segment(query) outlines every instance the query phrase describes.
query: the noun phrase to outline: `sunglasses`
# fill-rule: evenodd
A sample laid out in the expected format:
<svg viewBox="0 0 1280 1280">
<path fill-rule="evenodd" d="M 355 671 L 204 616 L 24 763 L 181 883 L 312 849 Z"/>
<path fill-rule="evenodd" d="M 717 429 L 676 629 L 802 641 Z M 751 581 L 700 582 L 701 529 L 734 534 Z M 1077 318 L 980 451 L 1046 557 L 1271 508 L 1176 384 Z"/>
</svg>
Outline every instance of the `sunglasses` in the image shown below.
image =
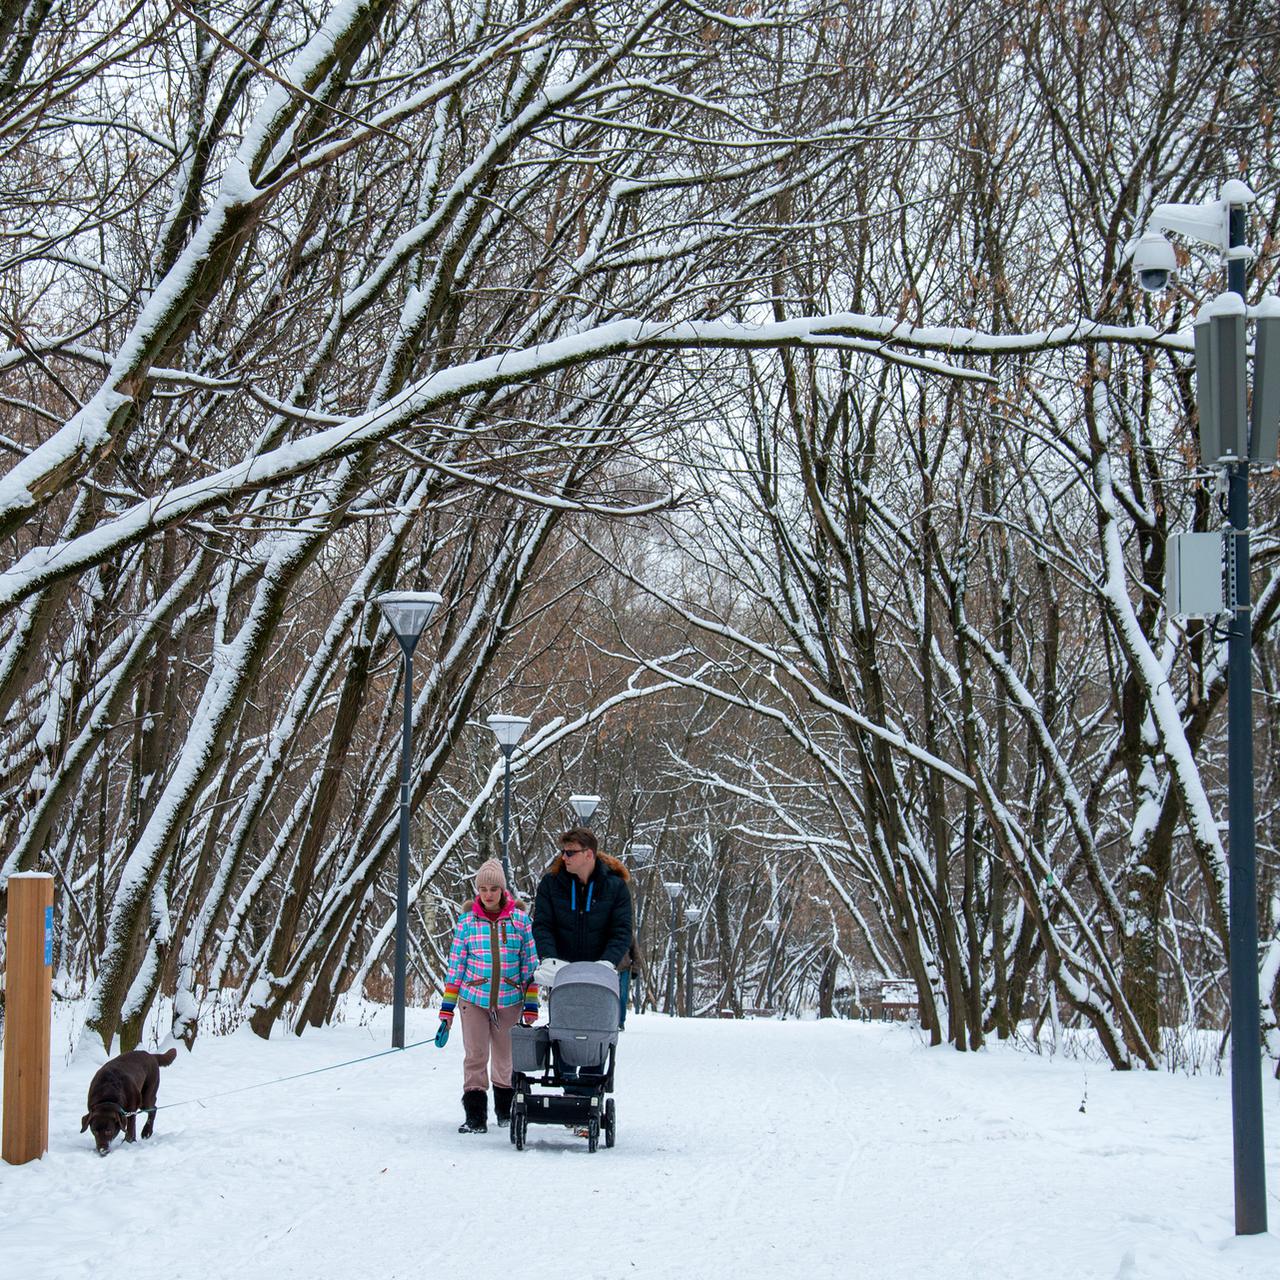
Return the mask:
<svg viewBox="0 0 1280 1280">
<path fill-rule="evenodd" d="M 562 848 L 562 852 L 563 856 L 568 858 L 587 851 L 584 847 L 575 847 L 573 848 Z"/>
</svg>

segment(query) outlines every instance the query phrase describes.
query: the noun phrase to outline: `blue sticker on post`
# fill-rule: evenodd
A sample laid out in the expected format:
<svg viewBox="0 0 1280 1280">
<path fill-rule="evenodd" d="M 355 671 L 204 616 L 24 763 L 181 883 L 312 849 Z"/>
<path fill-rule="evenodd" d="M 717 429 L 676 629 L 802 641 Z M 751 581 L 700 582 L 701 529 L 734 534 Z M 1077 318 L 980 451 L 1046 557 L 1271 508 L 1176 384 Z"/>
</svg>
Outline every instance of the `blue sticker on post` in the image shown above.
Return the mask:
<svg viewBox="0 0 1280 1280">
<path fill-rule="evenodd" d="M 51 966 L 53 953 L 53 919 L 54 915 L 52 906 L 46 906 L 45 911 L 44 934 L 44 962 L 45 966 Z"/>
</svg>

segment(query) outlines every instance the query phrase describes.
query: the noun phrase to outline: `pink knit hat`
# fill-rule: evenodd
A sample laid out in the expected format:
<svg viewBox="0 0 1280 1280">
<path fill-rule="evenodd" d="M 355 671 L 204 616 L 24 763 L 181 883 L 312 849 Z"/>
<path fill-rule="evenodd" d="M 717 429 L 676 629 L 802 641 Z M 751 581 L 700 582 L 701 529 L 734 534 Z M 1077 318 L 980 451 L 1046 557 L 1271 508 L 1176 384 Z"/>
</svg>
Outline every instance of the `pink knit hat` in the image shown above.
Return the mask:
<svg viewBox="0 0 1280 1280">
<path fill-rule="evenodd" d="M 506 881 L 501 862 L 495 858 L 490 858 L 479 867 L 474 877 L 477 888 L 487 885 L 495 885 L 506 890 Z"/>
</svg>

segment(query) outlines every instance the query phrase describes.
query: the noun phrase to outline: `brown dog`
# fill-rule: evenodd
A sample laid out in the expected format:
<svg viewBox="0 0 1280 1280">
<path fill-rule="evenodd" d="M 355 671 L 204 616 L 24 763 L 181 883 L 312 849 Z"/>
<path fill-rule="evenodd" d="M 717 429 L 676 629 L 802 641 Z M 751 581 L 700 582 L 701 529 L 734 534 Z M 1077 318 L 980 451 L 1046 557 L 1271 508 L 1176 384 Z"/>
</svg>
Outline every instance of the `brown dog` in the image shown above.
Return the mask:
<svg viewBox="0 0 1280 1280">
<path fill-rule="evenodd" d="M 126 1053 L 108 1061 L 95 1073 L 88 1091 L 88 1111 L 82 1119 L 81 1133 L 91 1128 L 98 1154 L 104 1156 L 109 1153 L 111 1141 L 124 1129 L 127 1142 L 134 1143 L 136 1114 L 144 1111 L 149 1114 L 141 1135 L 144 1140 L 153 1134 L 159 1079 L 159 1068 L 170 1064 L 176 1056 L 176 1048 L 170 1048 L 165 1054 L 156 1054 L 139 1050 Z"/>
</svg>

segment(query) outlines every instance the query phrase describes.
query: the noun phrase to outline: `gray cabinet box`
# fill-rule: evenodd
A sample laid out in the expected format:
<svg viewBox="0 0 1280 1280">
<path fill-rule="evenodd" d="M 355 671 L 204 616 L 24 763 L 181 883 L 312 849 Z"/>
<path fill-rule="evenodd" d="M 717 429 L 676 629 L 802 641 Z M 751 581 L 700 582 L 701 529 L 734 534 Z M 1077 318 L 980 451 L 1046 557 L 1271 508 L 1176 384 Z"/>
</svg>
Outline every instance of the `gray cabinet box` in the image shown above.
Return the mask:
<svg viewBox="0 0 1280 1280">
<path fill-rule="evenodd" d="M 527 1074 L 535 1074 L 543 1071 L 547 1068 L 550 1058 L 550 1045 L 549 1030 L 547 1026 L 529 1027 L 517 1025 L 511 1029 L 512 1062 L 513 1070 Z"/>
<path fill-rule="evenodd" d="M 1177 533 L 1169 538 L 1166 574 L 1166 604 L 1171 615 L 1186 618 L 1216 616 L 1224 611 L 1222 533 Z"/>
</svg>

